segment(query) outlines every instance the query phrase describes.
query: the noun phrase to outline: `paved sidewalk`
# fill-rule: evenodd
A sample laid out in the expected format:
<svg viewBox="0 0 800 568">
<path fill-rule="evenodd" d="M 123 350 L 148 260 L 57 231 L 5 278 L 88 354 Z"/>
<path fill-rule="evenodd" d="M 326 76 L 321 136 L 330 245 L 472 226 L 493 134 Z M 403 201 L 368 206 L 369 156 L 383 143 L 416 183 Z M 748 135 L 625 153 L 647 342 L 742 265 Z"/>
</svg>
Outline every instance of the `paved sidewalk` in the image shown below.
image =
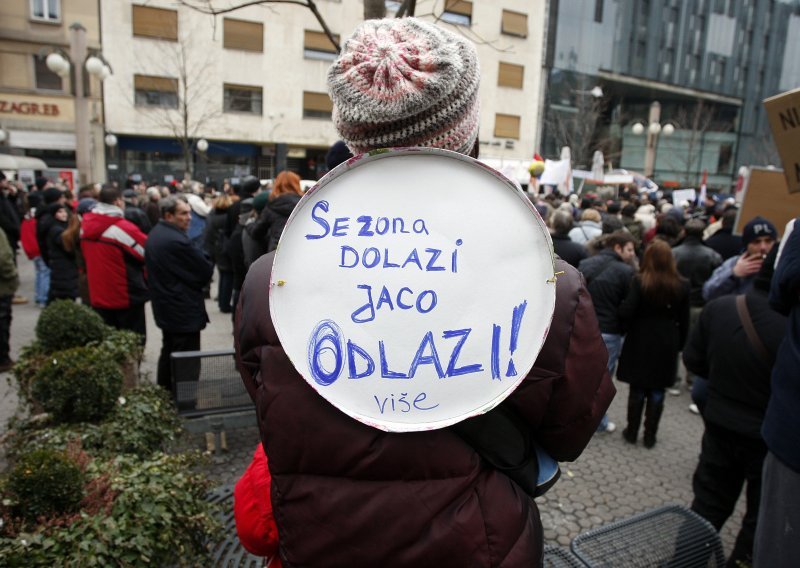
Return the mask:
<svg viewBox="0 0 800 568">
<path fill-rule="evenodd" d="M 698 459 L 703 428 L 702 419 L 687 410 L 690 402 L 687 392 L 678 397 L 667 395 L 657 445 L 650 451 L 640 444 L 634 447 L 622 441 L 621 431 L 625 424 L 628 386 L 617 382 L 618 394 L 609 412 L 611 418 L 619 427 L 614 434 L 597 434 L 577 462 L 562 465 L 562 477 L 550 492 L 538 501 L 547 542 L 565 545 L 580 532 L 668 503 L 690 505 L 692 498 L 691 478 Z M 227 432 L 229 451 L 213 457 L 208 467 L 208 475 L 221 484 L 233 484 L 250 462 L 258 437 L 253 414 L 253 426 Z M 40 309 L 35 306 L 33 291 L 34 265 L 23 256 L 20 260 L 21 293 L 31 299 L 28 304 L 14 306 L 11 337 L 12 357 L 16 358 L 21 347 L 31 342 Z M 208 300 L 207 307 L 211 322 L 202 335 L 202 348 L 206 350 L 232 347 L 230 314 L 220 314 L 215 302 Z M 153 381 L 161 342 L 161 334 L 152 321 L 152 311 L 147 306 L 148 334 L 142 371 Z M 5 432 L 7 419 L 13 414 L 17 401 L 13 386 L 5 380 L 10 374 L 0 375 L 0 433 Z M 723 529 L 722 538 L 727 553 L 731 550 L 744 510 L 744 501 L 742 497 L 735 513 Z M 205 436 L 198 434 L 186 436 L 185 444 L 205 450 Z M 217 293 L 212 285 L 212 298 Z M 5 466 L 0 458 L 0 470 Z"/>
</svg>

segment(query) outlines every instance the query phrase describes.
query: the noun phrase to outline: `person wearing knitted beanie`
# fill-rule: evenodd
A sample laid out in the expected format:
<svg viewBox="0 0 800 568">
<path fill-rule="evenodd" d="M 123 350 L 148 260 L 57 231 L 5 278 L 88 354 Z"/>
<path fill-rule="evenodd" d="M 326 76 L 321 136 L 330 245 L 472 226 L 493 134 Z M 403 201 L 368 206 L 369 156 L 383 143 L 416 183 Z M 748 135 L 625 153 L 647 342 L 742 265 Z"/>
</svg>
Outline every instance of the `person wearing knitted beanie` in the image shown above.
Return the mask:
<svg viewBox="0 0 800 568">
<path fill-rule="evenodd" d="M 328 71 L 329 92 L 333 103 L 333 122 L 341 137 L 353 153 L 357 154 L 378 148 L 410 146 L 426 146 L 446 149 L 476 156 L 479 119 L 478 91 L 480 72 L 475 46 L 462 37 L 435 25 L 415 18 L 365 20 L 344 44 L 341 54 Z"/>
<path fill-rule="evenodd" d="M 554 262 L 559 275 L 552 323 L 533 370 L 496 410 L 460 423 L 488 435 L 481 451 L 476 440 L 449 428 L 404 433 L 383 431 L 348 416 L 329 403 L 301 377 L 284 350 L 272 321 L 270 301 L 274 253 L 269 252 L 254 262 L 247 271 L 236 310 L 234 333 L 237 367 L 257 407 L 260 435 L 272 478 L 270 489 L 254 488 L 259 509 L 267 510 L 270 497 L 277 528 L 280 561 L 286 566 L 404 568 L 410 566 L 502 568 L 532 568 L 543 565 L 543 529 L 536 503 L 521 485 L 531 486 L 537 475 L 515 480 L 483 458 L 481 452 L 501 437 L 498 447 L 523 449 L 522 463 L 538 463 L 529 448 L 536 443 L 557 461 L 575 461 L 589 442 L 616 392 L 606 369 L 607 356 L 591 300 L 578 271 L 560 259 Z M 333 121 L 341 139 L 354 154 L 395 147 L 431 147 L 477 156 L 480 71 L 475 47 L 464 38 L 434 24 L 413 18 L 364 21 L 346 41 L 328 73 L 329 92 L 333 103 Z M 272 534 L 264 516 L 239 515 L 235 515 L 239 534 L 256 535 L 257 544 L 266 544 Z M 456 215 L 459 203 L 410 203 L 422 214 Z M 313 283 L 321 294 L 331 294 L 341 283 L 322 280 Z M 515 419 L 512 428 L 481 420 L 504 415 Z M 310 252 L 293 259 L 300 264 L 320 262 Z M 519 470 L 520 459 L 507 459 Z M 416 341 L 420 338 L 398 337 L 402 341 Z"/>
</svg>

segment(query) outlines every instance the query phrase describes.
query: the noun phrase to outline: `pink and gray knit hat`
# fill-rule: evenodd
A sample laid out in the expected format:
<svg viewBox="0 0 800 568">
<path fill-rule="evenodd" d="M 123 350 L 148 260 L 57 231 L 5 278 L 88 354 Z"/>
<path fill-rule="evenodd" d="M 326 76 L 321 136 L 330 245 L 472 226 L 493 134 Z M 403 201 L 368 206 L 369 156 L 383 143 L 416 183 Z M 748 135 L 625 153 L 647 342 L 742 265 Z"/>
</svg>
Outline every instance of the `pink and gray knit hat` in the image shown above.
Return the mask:
<svg viewBox="0 0 800 568">
<path fill-rule="evenodd" d="M 433 24 L 414 18 L 365 20 L 345 43 L 341 53 L 328 72 L 329 93 L 333 102 L 333 121 L 340 135 L 350 149 L 356 154 L 379 148 L 403 146 L 427 146 L 467 153 L 472 149 L 478 134 L 479 110 L 478 90 L 480 73 L 476 50 L 472 44 L 463 38 Z"/>
</svg>

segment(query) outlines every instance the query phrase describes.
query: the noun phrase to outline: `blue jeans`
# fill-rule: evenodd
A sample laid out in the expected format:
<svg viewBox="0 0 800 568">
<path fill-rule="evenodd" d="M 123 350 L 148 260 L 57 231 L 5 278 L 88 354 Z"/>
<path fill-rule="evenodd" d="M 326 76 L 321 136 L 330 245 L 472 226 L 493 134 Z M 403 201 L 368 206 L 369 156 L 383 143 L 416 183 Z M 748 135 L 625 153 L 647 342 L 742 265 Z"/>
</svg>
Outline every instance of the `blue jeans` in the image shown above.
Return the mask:
<svg viewBox="0 0 800 568">
<path fill-rule="evenodd" d="M 608 361 L 607 366 L 609 374 L 613 379 L 615 368 L 621 352 L 624 341 L 624 335 L 620 334 L 614 334 L 602 333 L 601 336 L 607 348 L 608 354 Z M 598 427 L 597 431 L 601 432 L 606 430 L 609 422 L 608 414 L 605 414 L 602 419 Z"/>
<path fill-rule="evenodd" d="M 50 269 L 40 256 L 33 258 L 35 269 L 35 300 L 37 304 L 43 305 L 47 303 L 50 284 Z"/>
</svg>

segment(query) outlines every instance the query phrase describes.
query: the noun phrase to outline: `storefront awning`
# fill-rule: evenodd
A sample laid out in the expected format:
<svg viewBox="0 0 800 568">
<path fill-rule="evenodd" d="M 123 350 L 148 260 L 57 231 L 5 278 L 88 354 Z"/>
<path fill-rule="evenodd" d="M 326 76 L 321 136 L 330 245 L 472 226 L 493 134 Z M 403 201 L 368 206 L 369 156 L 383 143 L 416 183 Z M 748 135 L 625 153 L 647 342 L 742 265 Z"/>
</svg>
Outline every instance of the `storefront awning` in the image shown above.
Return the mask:
<svg viewBox="0 0 800 568">
<path fill-rule="evenodd" d="M 42 159 L 25 156 L 18 156 L 6 154 L 0 154 L 0 170 L 42 170 L 49 169 L 47 165 Z"/>
</svg>

